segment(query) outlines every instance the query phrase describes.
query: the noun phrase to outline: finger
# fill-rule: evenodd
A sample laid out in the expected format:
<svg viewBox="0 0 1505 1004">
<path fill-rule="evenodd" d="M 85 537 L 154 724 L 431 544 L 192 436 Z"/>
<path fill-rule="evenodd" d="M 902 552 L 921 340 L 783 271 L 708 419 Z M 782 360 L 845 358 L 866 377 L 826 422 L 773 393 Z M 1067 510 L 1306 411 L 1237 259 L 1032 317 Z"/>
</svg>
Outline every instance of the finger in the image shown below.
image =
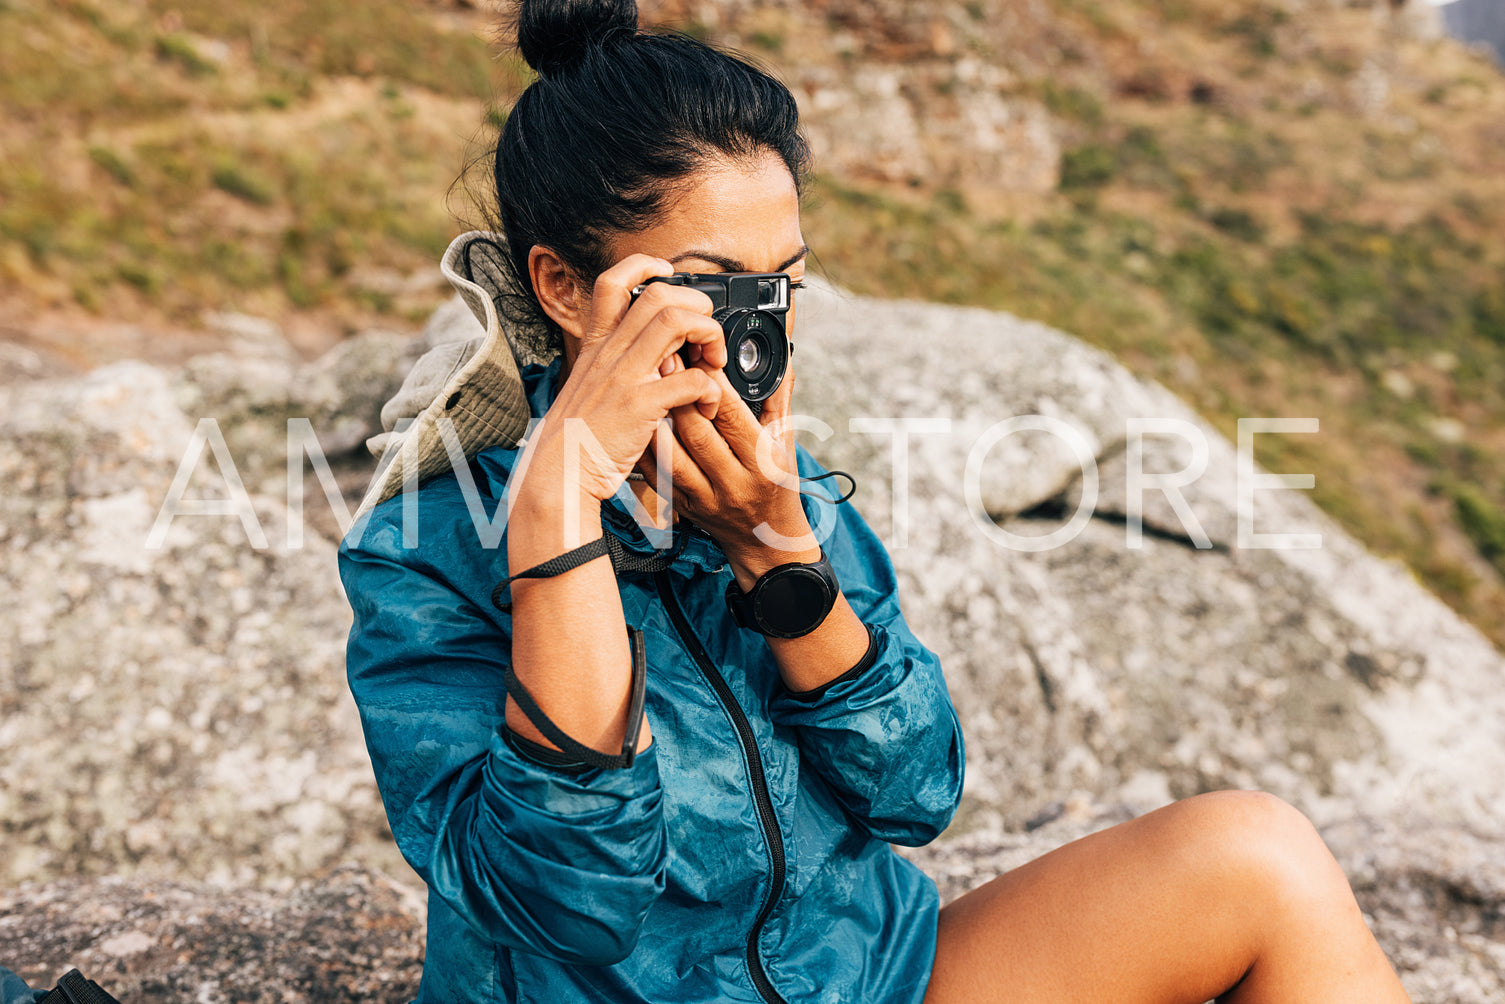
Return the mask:
<svg viewBox="0 0 1505 1004">
<path fill-rule="evenodd" d="M 661 376 L 669 376 L 689 368 L 679 353 L 671 353 L 660 365 L 659 372 Z M 703 417 L 709 420 L 715 418 L 719 405 L 707 402 L 697 402 L 695 406 Z"/>
<path fill-rule="evenodd" d="M 634 340 L 634 351 L 646 352 L 656 358 L 689 346 L 699 350 L 697 363 L 717 369 L 716 360 L 721 360 L 724 367 L 727 351 L 727 340 L 721 330 L 721 326 L 695 304 L 668 303 L 649 318 Z"/>
<path fill-rule="evenodd" d="M 632 290 L 654 276 L 665 276 L 673 274 L 674 266 L 666 260 L 645 254 L 635 254 L 627 257 L 598 276 L 593 286 L 590 323 L 584 341 L 589 342 L 602 339 L 620 326 L 632 303 Z"/>
<path fill-rule="evenodd" d="M 635 470 L 643 476 L 647 484 L 657 493 L 658 485 L 659 468 L 655 459 L 655 441 L 651 441 L 635 465 Z"/>
<path fill-rule="evenodd" d="M 675 354 L 687 343 L 701 348 L 701 360 L 697 365 L 705 370 L 720 369 L 712 364 L 714 358 L 725 356 L 724 336 L 720 324 L 702 312 L 671 304 L 660 309 L 634 334 L 623 348 L 622 361 L 630 373 L 660 367 L 667 357 Z M 629 320 L 622 327 L 628 329 L 633 323 L 629 314 Z"/>
<path fill-rule="evenodd" d="M 639 460 L 637 468 L 643 475 L 648 485 L 661 496 L 659 480 L 661 474 L 667 471 L 670 476 L 669 490 L 678 500 L 687 491 L 702 499 L 707 498 L 707 493 L 712 491 L 709 480 L 696 463 L 689 458 L 675 434 L 667 438 L 667 452 L 661 453 L 660 446 L 663 441 L 656 436 Z"/>
<path fill-rule="evenodd" d="M 766 427 L 776 422 L 786 420 L 791 413 L 795 373 L 791 361 L 782 382 L 773 395 L 764 401 L 763 411 L 758 417 L 760 424 Z"/>
<path fill-rule="evenodd" d="M 674 413 L 676 435 L 685 451 L 691 455 L 699 466 L 708 472 L 727 469 L 728 465 L 739 468 L 743 466 L 730 448 L 719 430 L 722 413 L 737 406 L 745 408 L 725 383 L 721 381 L 721 401 L 716 418 L 708 419 L 695 409 L 680 409 Z"/>
<path fill-rule="evenodd" d="M 742 400 L 723 370 L 718 370 L 712 375 L 722 392 L 722 402 L 715 419 L 716 433 L 743 466 L 750 467 L 754 464 L 758 439 L 762 429 L 747 403 Z"/>
<path fill-rule="evenodd" d="M 693 514 L 697 508 L 708 508 L 708 503 L 714 500 L 715 492 L 712 480 L 703 467 L 690 454 L 681 437 L 682 415 L 696 416 L 694 409 L 682 409 L 674 415 L 673 424 L 675 434 L 670 440 L 671 455 L 665 457 L 659 453 L 655 442 L 655 462 L 660 466 L 668 464 L 677 499 L 686 502 L 686 508 Z"/>
<path fill-rule="evenodd" d="M 608 271 L 598 281 L 599 296 L 606 297 L 599 310 L 593 308 L 583 348 L 611 339 L 625 346 L 635 342 L 661 313 L 676 310 L 683 311 L 686 316 L 699 315 L 709 318 L 712 312 L 711 299 L 699 290 L 665 283 L 653 282 L 622 289 Z M 708 329 L 694 338 L 706 343 L 712 340 Z M 619 300 L 627 305 L 619 310 L 612 305 Z M 621 272 L 621 276 L 634 277 L 639 272 Z M 634 298 L 631 290 L 640 287 L 643 291 Z"/>
<path fill-rule="evenodd" d="M 718 427 L 729 446 L 747 469 L 756 471 L 769 480 L 786 488 L 798 486 L 798 479 L 793 425 L 790 421 L 791 385 L 794 375 L 791 369 L 774 395 L 764 400 L 762 413 L 754 418 L 743 401 L 745 417 L 740 419 L 723 416 L 733 410 L 724 404 L 718 417 Z"/>
<path fill-rule="evenodd" d="M 674 489 L 672 483 L 660 485 L 661 468 L 655 460 L 657 437 L 654 438 L 636 463 L 635 468 L 644 478 L 654 497 L 657 498 L 655 518 L 661 522 L 667 520 L 672 522 L 673 502 Z"/>
<path fill-rule="evenodd" d="M 697 368 L 683 369 L 645 385 L 643 389 L 643 398 L 656 413 L 662 415 L 687 406 L 695 406 L 692 410 L 704 422 L 703 412 L 708 410 L 714 416 L 722 401 L 722 389 L 704 370 Z"/>
<path fill-rule="evenodd" d="M 659 366 L 659 376 L 666 377 L 686 367 L 685 364 L 678 353 L 670 353 Z"/>
</svg>

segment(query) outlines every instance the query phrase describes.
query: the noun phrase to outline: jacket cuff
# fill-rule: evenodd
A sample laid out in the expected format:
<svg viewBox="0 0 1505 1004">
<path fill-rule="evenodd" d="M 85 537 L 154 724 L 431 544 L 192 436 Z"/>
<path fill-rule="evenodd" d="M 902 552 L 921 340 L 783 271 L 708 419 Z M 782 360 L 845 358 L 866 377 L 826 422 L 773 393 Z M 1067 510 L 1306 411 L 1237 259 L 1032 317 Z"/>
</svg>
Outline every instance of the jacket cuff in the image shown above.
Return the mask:
<svg viewBox="0 0 1505 1004">
<path fill-rule="evenodd" d="M 857 679 L 877 662 L 880 647 L 875 633 L 871 626 L 864 624 L 868 637 L 868 647 L 858 663 L 840 675 L 817 688 L 805 691 L 786 691 L 785 695 L 788 699 L 805 704 L 816 704 L 832 689 L 840 685 Z"/>
</svg>

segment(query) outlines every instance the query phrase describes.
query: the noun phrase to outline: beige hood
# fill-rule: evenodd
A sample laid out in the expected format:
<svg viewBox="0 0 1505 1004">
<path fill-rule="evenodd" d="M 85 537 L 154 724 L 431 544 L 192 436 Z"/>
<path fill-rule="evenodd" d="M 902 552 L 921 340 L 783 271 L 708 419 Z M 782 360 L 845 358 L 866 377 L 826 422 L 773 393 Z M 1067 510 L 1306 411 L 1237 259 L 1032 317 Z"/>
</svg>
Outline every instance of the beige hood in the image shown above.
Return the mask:
<svg viewBox="0 0 1505 1004">
<path fill-rule="evenodd" d="M 398 393 L 381 409 L 384 432 L 368 440 L 367 446 L 380 460 L 375 474 L 355 518 L 402 491 L 406 482 L 415 485 L 458 464 L 493 445 L 516 446 L 526 431 L 529 414 L 517 360 L 533 361 L 536 357 L 505 328 L 498 308 L 511 287 L 505 267 L 506 241 L 498 234 L 473 230 L 454 239 L 443 257 L 440 271 L 456 289 L 486 332 L 482 337 L 439 345 L 417 360 Z"/>
</svg>

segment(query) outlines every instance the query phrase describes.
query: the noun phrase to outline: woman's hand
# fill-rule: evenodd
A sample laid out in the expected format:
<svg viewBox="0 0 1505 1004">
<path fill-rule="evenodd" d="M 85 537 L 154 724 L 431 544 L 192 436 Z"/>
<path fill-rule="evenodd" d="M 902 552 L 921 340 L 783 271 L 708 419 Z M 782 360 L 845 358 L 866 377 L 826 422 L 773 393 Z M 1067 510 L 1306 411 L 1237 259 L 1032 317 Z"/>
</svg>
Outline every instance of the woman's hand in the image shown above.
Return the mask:
<svg viewBox="0 0 1505 1004">
<path fill-rule="evenodd" d="M 791 369 L 774 395 L 765 401 L 761 416 L 755 416 L 733 389 L 722 368 L 708 358 L 688 367 L 705 369 L 721 391 L 720 408 L 710 417 L 693 406 L 674 409 L 675 450 L 670 460 L 676 510 L 706 530 L 724 550 L 743 589 L 747 589 L 767 570 L 786 562 L 818 560 L 820 550 L 800 504 L 793 429 L 789 419 L 794 373 Z M 649 450 L 640 466 L 651 485 L 657 483 L 658 467 L 666 459 Z M 674 374 L 686 367 L 677 357 L 667 363 Z"/>
<path fill-rule="evenodd" d="M 673 265 L 662 259 L 636 253 L 602 274 L 594 285 L 584 337 L 564 385 L 524 453 L 524 482 L 528 491 L 607 500 L 618 490 L 652 439 L 660 421 L 672 412 L 693 414 L 708 423 L 718 416 L 730 388 L 714 377 L 727 360 L 721 326 L 711 318 L 710 298 L 692 289 L 660 283 L 650 284 L 634 302 L 630 292 L 649 278 L 673 274 Z M 684 367 L 676 353 L 687 343 L 703 365 Z"/>
<path fill-rule="evenodd" d="M 693 407 L 678 407 L 673 414 L 677 445 L 671 458 L 675 507 L 710 533 L 726 553 L 739 587 L 746 593 L 766 571 L 788 562 L 816 562 L 822 553 L 800 504 L 793 429 L 789 419 L 794 377 L 792 369 L 776 393 L 765 402 L 761 416 L 755 417 L 718 367 L 714 377 L 722 391 L 722 405 L 710 419 Z M 796 693 L 818 689 L 859 663 L 871 637 L 843 594 L 839 595 L 825 621 L 811 633 L 795 639 L 766 639 L 788 689 Z M 641 464 L 651 484 L 656 482 L 657 465 L 665 460 L 649 451 Z"/>
</svg>

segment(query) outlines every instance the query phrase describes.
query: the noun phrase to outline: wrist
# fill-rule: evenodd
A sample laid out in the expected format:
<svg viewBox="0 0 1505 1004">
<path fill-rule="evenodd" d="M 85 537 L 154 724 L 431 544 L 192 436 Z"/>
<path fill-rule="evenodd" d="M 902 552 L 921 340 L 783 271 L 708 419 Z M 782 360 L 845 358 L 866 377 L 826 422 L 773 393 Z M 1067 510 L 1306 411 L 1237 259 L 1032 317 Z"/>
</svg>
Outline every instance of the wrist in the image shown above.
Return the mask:
<svg viewBox="0 0 1505 1004">
<path fill-rule="evenodd" d="M 523 569 L 583 545 L 601 536 L 601 503 L 587 492 L 571 494 L 557 491 L 526 491 L 510 502 L 507 517 L 508 560 L 510 567 Z"/>
<path fill-rule="evenodd" d="M 800 506 L 796 502 L 791 513 L 774 515 L 753 529 L 750 534 L 721 544 L 740 589 L 747 591 L 764 574 L 781 565 L 792 563 L 813 563 L 820 559 L 822 550 Z"/>
<path fill-rule="evenodd" d="M 615 472 L 599 469 L 598 458 L 593 453 L 588 464 L 579 447 L 572 451 L 566 435 L 549 426 L 547 416 L 536 434 L 536 442 L 529 441 L 514 469 L 511 481 L 513 495 L 534 497 L 540 505 L 568 504 L 574 496 L 603 503 L 613 497 L 628 471 Z M 583 419 L 565 419 L 564 423 L 579 422 Z"/>
<path fill-rule="evenodd" d="M 807 534 L 808 548 L 801 540 L 798 546 L 792 546 L 798 538 L 769 545 L 756 540 L 744 548 L 733 550 L 723 548 L 738 586 L 744 592 L 750 590 L 760 577 L 775 568 L 790 563 L 808 564 L 818 561 L 822 553 L 812 534 Z"/>
</svg>

